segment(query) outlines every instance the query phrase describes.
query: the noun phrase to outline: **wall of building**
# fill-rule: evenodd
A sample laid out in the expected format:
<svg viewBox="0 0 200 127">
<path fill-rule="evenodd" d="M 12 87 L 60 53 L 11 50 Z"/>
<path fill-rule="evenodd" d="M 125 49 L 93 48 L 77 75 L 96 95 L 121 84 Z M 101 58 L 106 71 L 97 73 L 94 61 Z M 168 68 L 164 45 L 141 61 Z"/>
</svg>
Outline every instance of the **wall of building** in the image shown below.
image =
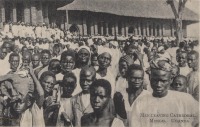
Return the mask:
<svg viewBox="0 0 200 127">
<path fill-rule="evenodd" d="M 69 18 L 68 24 L 68 28 L 69 30 L 72 25 L 74 26 L 74 25 L 79 29 L 78 32 L 82 35 L 121 35 L 125 36 L 132 35 L 155 36 L 174 36 L 175 29 L 175 25 L 173 20 L 165 19 L 157 19 L 139 18 L 131 17 L 119 16 L 108 14 L 96 13 L 88 12 L 72 11 L 68 11 L 68 20 Z M 185 37 L 187 34 L 186 30 L 186 26 L 187 24 L 183 22 L 183 32 Z"/>
<path fill-rule="evenodd" d="M 36 0 L 6 0 L 0 0 L 0 28 L 2 28 L 4 22 L 10 22 L 8 21 L 15 22 L 23 22 L 28 23 L 34 25 L 45 23 L 50 25 L 52 26 L 64 27 L 63 26 L 65 17 L 61 17 L 66 14 L 62 12 L 61 13 L 62 15 L 58 12 L 57 9 L 60 5 L 59 1 L 52 1 L 44 0 L 46 1 Z M 63 23 L 62 26 L 61 25 L 60 23 Z"/>
</svg>

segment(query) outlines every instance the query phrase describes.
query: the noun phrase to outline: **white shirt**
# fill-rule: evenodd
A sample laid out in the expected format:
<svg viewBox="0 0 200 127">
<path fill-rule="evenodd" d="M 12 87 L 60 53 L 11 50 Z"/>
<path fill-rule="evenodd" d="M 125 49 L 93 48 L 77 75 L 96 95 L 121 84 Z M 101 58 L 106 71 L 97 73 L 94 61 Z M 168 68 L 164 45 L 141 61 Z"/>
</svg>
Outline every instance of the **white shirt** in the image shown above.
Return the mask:
<svg viewBox="0 0 200 127">
<path fill-rule="evenodd" d="M 198 113 L 198 102 L 192 98 L 192 96 L 186 93 L 168 90 L 168 94 L 164 97 L 159 98 L 155 97 L 154 97 L 150 94 L 142 96 L 142 97 L 137 100 L 136 101 L 133 107 L 132 112 L 131 127 L 192 127 L 192 121 L 193 123 L 195 117 L 179 117 L 173 115 L 181 114 L 185 115 L 186 114 L 190 114 L 197 115 Z M 173 122 L 176 120 L 185 120 L 189 122 Z M 153 120 L 162 121 L 164 122 L 156 122 Z M 150 122 L 153 121 L 155 122 Z"/>
<path fill-rule="evenodd" d="M 193 70 L 187 66 L 189 65 L 184 66 L 186 67 L 179 67 L 180 69 L 180 75 L 186 76 Z"/>
</svg>

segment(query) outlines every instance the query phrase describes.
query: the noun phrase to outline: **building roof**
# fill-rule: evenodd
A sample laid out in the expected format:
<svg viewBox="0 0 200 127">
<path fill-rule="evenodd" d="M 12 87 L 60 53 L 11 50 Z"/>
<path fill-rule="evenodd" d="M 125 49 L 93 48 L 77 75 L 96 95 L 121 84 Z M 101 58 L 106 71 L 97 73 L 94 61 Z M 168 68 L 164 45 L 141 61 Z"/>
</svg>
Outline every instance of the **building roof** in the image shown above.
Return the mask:
<svg viewBox="0 0 200 127">
<path fill-rule="evenodd" d="M 139 17 L 150 18 L 169 19 L 174 19 L 174 15 L 170 6 L 166 2 L 166 0 L 74 0 L 73 2 L 57 9 L 58 10 L 71 10 L 88 11 L 95 12 L 108 13 L 123 16 Z M 186 7 L 185 7 L 183 15 L 183 20 L 198 21 L 199 21 L 199 15 L 192 11 Z M 177 1 L 176 4 L 178 5 Z"/>
</svg>

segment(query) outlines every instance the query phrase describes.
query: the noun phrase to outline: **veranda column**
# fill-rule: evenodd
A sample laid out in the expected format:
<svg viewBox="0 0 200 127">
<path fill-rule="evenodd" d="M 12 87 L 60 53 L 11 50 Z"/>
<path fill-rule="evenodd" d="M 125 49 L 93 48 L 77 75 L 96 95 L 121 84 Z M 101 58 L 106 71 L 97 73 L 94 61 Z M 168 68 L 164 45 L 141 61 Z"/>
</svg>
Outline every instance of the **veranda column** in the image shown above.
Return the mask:
<svg viewBox="0 0 200 127">
<path fill-rule="evenodd" d="M 128 26 L 126 22 L 125 23 L 125 36 L 128 37 Z"/>
<path fill-rule="evenodd" d="M 121 32 L 123 36 L 127 35 L 125 33 L 125 29 L 124 22 L 122 22 L 122 31 Z"/>
<path fill-rule="evenodd" d="M 66 18 L 65 25 L 65 29 L 68 30 L 69 28 L 69 21 L 68 14 L 68 10 L 66 10 Z"/>
<path fill-rule="evenodd" d="M 17 15 L 16 2 L 14 1 L 11 3 L 13 4 L 12 15 L 13 22 L 17 22 Z"/>
<path fill-rule="evenodd" d="M 5 1 L 4 0 L 0 0 L 0 13 L 1 13 L 0 17 L 1 15 L 0 20 L 0 28 L 3 29 L 3 24 L 5 21 Z"/>
<path fill-rule="evenodd" d="M 138 26 L 137 22 L 135 23 L 134 24 L 134 35 L 138 35 Z"/>
<path fill-rule="evenodd" d="M 138 29 L 138 35 L 141 35 L 141 29 L 140 22 L 137 23 Z"/>
<path fill-rule="evenodd" d="M 146 32 L 147 30 L 146 35 L 149 36 L 150 35 L 149 30 L 149 24 L 150 23 L 146 22 Z"/>
<path fill-rule="evenodd" d="M 26 23 L 30 23 L 31 14 L 30 9 L 30 1 L 25 0 L 24 3 L 24 22 Z"/>
<path fill-rule="evenodd" d="M 118 22 L 116 22 L 115 25 L 115 30 L 117 36 L 118 34 Z"/>
<path fill-rule="evenodd" d="M 91 22 L 91 26 L 90 27 L 91 31 L 91 35 L 94 35 L 95 33 L 94 28 L 94 24 L 95 23 Z"/>
<path fill-rule="evenodd" d="M 162 36 L 162 26 L 160 22 L 159 25 L 159 36 Z"/>
<path fill-rule="evenodd" d="M 98 26 L 96 21 L 95 20 L 94 25 L 95 35 L 99 34 L 98 33 Z"/>
<path fill-rule="evenodd" d="M 42 2 L 40 0 L 39 3 L 37 14 L 37 20 L 39 24 L 42 24 L 43 22 L 43 11 Z"/>
<path fill-rule="evenodd" d="M 153 27 L 154 27 L 155 31 L 155 36 L 158 36 L 157 27 L 157 23 L 155 23 Z"/>
<path fill-rule="evenodd" d="M 32 25 L 36 25 L 37 23 L 37 14 L 36 5 L 35 1 L 31 1 L 31 23 Z"/>
<path fill-rule="evenodd" d="M 109 35 L 109 31 L 108 24 L 106 21 L 106 35 Z"/>
<path fill-rule="evenodd" d="M 147 35 L 146 30 L 146 25 L 144 21 L 143 24 L 143 36 L 146 36 Z"/>
<path fill-rule="evenodd" d="M 104 30 L 103 26 L 103 22 L 100 23 L 101 27 L 101 35 L 103 35 L 103 30 Z"/>
<path fill-rule="evenodd" d="M 112 24 L 112 36 L 116 35 L 115 34 L 115 26 L 113 22 Z"/>
<path fill-rule="evenodd" d="M 83 17 L 83 25 L 82 23 L 83 31 L 83 35 L 87 35 L 87 30 L 86 19 L 87 18 Z"/>
<path fill-rule="evenodd" d="M 44 6 L 44 21 L 46 24 L 50 24 L 49 23 L 48 11 L 49 5 L 46 1 L 46 4 Z"/>
</svg>

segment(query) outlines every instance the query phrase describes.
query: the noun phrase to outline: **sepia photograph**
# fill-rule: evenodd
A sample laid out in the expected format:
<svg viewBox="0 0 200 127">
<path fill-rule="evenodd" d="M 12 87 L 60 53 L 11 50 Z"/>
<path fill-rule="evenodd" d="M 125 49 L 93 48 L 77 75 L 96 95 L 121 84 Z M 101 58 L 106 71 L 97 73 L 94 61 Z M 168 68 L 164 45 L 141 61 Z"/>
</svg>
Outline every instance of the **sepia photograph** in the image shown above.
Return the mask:
<svg viewBox="0 0 200 127">
<path fill-rule="evenodd" d="M 10 126 L 11 127 L 199 127 L 199 73 L 200 5 L 200 0 L 0 0 L 0 127 Z"/>
</svg>

